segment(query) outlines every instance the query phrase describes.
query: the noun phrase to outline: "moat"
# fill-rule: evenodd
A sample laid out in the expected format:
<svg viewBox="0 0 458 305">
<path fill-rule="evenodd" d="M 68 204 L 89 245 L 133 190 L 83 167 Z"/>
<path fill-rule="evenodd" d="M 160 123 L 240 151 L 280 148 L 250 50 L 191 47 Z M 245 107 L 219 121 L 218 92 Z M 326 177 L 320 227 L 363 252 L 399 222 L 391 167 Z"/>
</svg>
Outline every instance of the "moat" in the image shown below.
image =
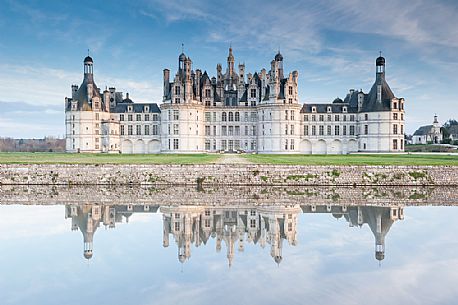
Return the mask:
<svg viewBox="0 0 458 305">
<path fill-rule="evenodd" d="M 457 292 L 458 243 L 456 239 L 458 210 L 457 189 L 448 187 L 381 187 L 351 188 L 321 187 L 221 187 L 193 188 L 189 187 L 55 186 L 0 186 L 0 220 L 2 249 L 0 256 L 0 304 L 280 304 L 303 304 L 304 300 L 316 304 L 407 304 L 455 304 Z"/>
</svg>

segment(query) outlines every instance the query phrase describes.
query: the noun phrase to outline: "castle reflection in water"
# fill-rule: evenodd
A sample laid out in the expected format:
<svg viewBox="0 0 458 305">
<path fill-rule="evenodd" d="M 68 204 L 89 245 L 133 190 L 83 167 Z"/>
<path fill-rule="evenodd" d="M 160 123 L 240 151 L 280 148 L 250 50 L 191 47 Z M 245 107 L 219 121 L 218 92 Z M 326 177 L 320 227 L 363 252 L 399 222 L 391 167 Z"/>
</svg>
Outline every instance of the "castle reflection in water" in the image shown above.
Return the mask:
<svg viewBox="0 0 458 305">
<path fill-rule="evenodd" d="M 83 233 L 84 247 L 84 257 L 89 260 L 93 255 L 93 236 L 102 223 L 107 228 L 114 228 L 116 223 L 124 221 L 128 222 L 130 215 L 138 213 L 155 213 L 159 210 L 163 216 L 163 247 L 169 247 L 171 235 L 177 247 L 178 259 L 182 264 L 190 258 L 192 245 L 196 247 L 207 244 L 210 238 L 216 239 L 216 251 L 221 251 L 224 242 L 229 266 L 231 266 L 235 252 L 236 247 L 240 253 L 244 251 L 245 243 L 257 245 L 270 248 L 270 254 L 275 262 L 279 264 L 282 259 L 282 252 L 283 244 L 287 242 L 291 246 L 297 245 L 297 225 L 299 213 L 327 213 L 336 218 L 344 218 L 351 227 L 367 225 L 373 233 L 375 241 L 375 258 L 380 261 L 384 259 L 385 253 L 385 238 L 393 223 L 404 218 L 403 206 L 355 206 L 335 205 L 271 206 L 267 207 L 257 206 L 222 207 L 204 206 L 164 206 L 160 207 L 156 205 L 111 205 L 85 204 L 81 205 L 66 205 L 66 218 L 72 218 L 72 230 L 79 230 Z"/>
</svg>

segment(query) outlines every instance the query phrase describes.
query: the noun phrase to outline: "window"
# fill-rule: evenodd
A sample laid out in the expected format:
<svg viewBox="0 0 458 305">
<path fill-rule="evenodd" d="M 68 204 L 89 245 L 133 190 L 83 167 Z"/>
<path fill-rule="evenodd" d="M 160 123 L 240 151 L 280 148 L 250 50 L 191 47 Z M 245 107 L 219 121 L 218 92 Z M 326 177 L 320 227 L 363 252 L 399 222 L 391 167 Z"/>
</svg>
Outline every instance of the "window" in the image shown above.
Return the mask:
<svg viewBox="0 0 458 305">
<path fill-rule="evenodd" d="M 331 115 L 327 115 L 327 121 L 332 121 L 332 116 Z"/>
<path fill-rule="evenodd" d="M 208 136 L 210 135 L 211 131 L 210 126 L 205 126 L 205 135 Z"/>
<path fill-rule="evenodd" d="M 343 121 L 347 121 L 347 116 L 345 115 L 343 115 Z"/>
<path fill-rule="evenodd" d="M 173 146 L 174 150 L 178 150 L 179 148 L 179 139 L 173 139 Z"/>
<path fill-rule="evenodd" d="M 335 121 L 340 121 L 340 119 L 339 115 L 335 115 Z"/>
<path fill-rule="evenodd" d="M 347 107 L 343 107 L 342 111 L 345 113 L 347 112 Z"/>
<path fill-rule="evenodd" d="M 206 122 L 210 122 L 211 120 L 211 113 L 209 112 L 205 112 L 205 120 Z"/>
<path fill-rule="evenodd" d="M 364 134 L 367 135 L 368 133 L 368 125 L 364 125 Z"/>
<path fill-rule="evenodd" d="M 319 115 L 319 121 L 324 121 L 324 115 Z"/>
<path fill-rule="evenodd" d="M 355 135 L 355 126 L 351 125 L 350 128 L 350 135 Z"/>
<path fill-rule="evenodd" d="M 227 141 L 226 140 L 222 140 L 221 143 L 221 149 L 223 150 L 227 150 Z"/>
<path fill-rule="evenodd" d="M 325 126 L 321 125 L 319 127 L 319 134 L 320 136 L 324 135 L 324 127 Z"/>
<path fill-rule="evenodd" d="M 252 126 L 252 135 L 255 136 L 256 134 L 256 126 Z"/>
<path fill-rule="evenodd" d="M 293 99 L 292 98 L 288 98 L 288 103 L 291 104 L 293 103 Z"/>
<path fill-rule="evenodd" d="M 240 135 L 240 127 L 239 126 L 235 126 L 234 132 L 235 130 L 235 135 L 238 136 Z"/>
<path fill-rule="evenodd" d="M 316 127 L 314 124 L 312 127 L 312 136 L 315 136 L 316 134 Z"/>
<path fill-rule="evenodd" d="M 174 135 L 178 135 L 179 133 L 179 124 L 173 124 L 173 133 Z"/>
<path fill-rule="evenodd" d="M 244 115 L 244 120 L 245 122 L 249 121 L 249 117 L 248 112 L 245 112 Z"/>
<path fill-rule="evenodd" d="M 293 95 L 293 87 L 291 86 L 289 86 L 289 90 L 288 91 L 289 95 Z"/>
<path fill-rule="evenodd" d="M 336 137 L 338 135 L 340 135 L 340 126 L 335 126 L 335 133 Z"/>
<path fill-rule="evenodd" d="M 396 109 L 398 108 L 398 106 L 397 102 L 394 102 L 393 104 L 393 108 Z"/>
<path fill-rule="evenodd" d="M 304 127 L 304 135 L 307 135 L 308 137 L 309 133 L 309 127 L 310 126 L 306 125 Z"/>
<path fill-rule="evenodd" d="M 316 115 L 312 115 L 312 121 L 316 121 Z"/>
<path fill-rule="evenodd" d="M 150 119 L 150 115 L 149 114 L 145 114 L 145 121 L 149 121 Z"/>
<path fill-rule="evenodd" d="M 136 128 L 136 135 L 141 135 L 141 125 L 137 125 Z"/>
<path fill-rule="evenodd" d="M 290 134 L 293 135 L 294 135 L 294 125 L 291 125 L 290 128 Z"/>
<path fill-rule="evenodd" d="M 401 139 L 400 142 L 400 148 L 402 151 L 403 148 L 404 140 Z"/>
<path fill-rule="evenodd" d="M 153 114 L 153 121 L 158 121 L 159 119 L 159 118 L 158 114 Z"/>
<path fill-rule="evenodd" d="M 221 127 L 222 131 L 222 135 L 224 136 L 227 136 L 227 126 L 223 126 Z"/>
<path fill-rule="evenodd" d="M 393 113 L 393 120 L 398 120 L 398 113 Z"/>
<path fill-rule="evenodd" d="M 396 150 L 398 149 L 398 143 L 397 139 L 393 139 L 393 149 Z"/>
<path fill-rule="evenodd" d="M 350 121 L 354 121 L 355 120 L 355 116 L 354 115 L 350 115 Z"/>
<path fill-rule="evenodd" d="M 285 124 L 285 135 L 288 135 L 288 126 L 289 125 Z"/>
<path fill-rule="evenodd" d="M 125 135 L 125 126 L 123 125 L 121 125 L 120 128 L 121 135 Z"/>
<path fill-rule="evenodd" d="M 288 110 L 285 110 L 285 120 L 288 120 Z"/>
<path fill-rule="evenodd" d="M 133 115 L 129 114 L 128 117 L 128 121 L 133 121 Z"/>
<path fill-rule="evenodd" d="M 290 149 L 293 150 L 295 149 L 295 143 L 294 139 L 291 139 L 290 142 Z"/>
<path fill-rule="evenodd" d="M 404 130 L 403 125 L 400 125 L 400 133 L 401 135 L 404 134 Z M 401 148 L 402 150 L 402 146 L 401 144 Z"/>
<path fill-rule="evenodd" d="M 145 125 L 144 128 L 144 133 L 145 135 L 149 135 L 149 125 Z"/>
<path fill-rule="evenodd" d="M 211 97 L 211 90 L 209 89 L 205 89 L 205 97 L 208 97 L 206 98 Z"/>
<path fill-rule="evenodd" d="M 180 88 L 181 89 L 179 86 L 175 86 L 175 95 L 180 95 L 180 90 L 181 92 Z"/>
<path fill-rule="evenodd" d="M 393 134 L 398 134 L 398 126 L 399 125 L 395 124 L 393 126 Z"/>
<path fill-rule="evenodd" d="M 206 107 L 210 107 L 211 105 L 211 101 L 209 100 L 205 100 L 205 105 Z"/>
<path fill-rule="evenodd" d="M 179 120 L 179 110 L 173 110 L 173 119 L 175 120 Z"/>
<path fill-rule="evenodd" d="M 295 112 L 296 111 L 292 110 L 290 116 L 292 121 L 293 120 L 295 119 Z"/>
<path fill-rule="evenodd" d="M 366 120 L 367 122 L 368 118 L 368 114 L 365 114 L 364 116 L 364 120 Z"/>
<path fill-rule="evenodd" d="M 288 150 L 288 139 L 286 139 L 285 142 L 285 150 Z"/>
<path fill-rule="evenodd" d="M 331 127 L 329 124 L 327 127 L 327 134 L 329 137 L 332 133 Z"/>
<path fill-rule="evenodd" d="M 309 116 L 308 115 L 304 115 L 304 121 L 308 121 L 309 120 Z"/>
<path fill-rule="evenodd" d="M 345 124 L 343 127 L 343 135 L 346 136 L 347 134 L 347 127 Z"/>
<path fill-rule="evenodd" d="M 180 98 L 175 98 L 175 102 L 176 104 L 180 104 Z"/>
<path fill-rule="evenodd" d="M 233 112 L 229 112 L 229 121 L 234 121 L 234 117 Z"/>
<path fill-rule="evenodd" d="M 229 126 L 228 129 L 228 134 L 229 136 L 233 136 L 234 134 L 233 135 L 234 126 Z"/>
<path fill-rule="evenodd" d="M 248 136 L 248 126 L 245 126 L 245 127 L 244 131 L 245 129 L 244 135 L 247 136 Z"/>
<path fill-rule="evenodd" d="M 124 114 L 121 114 L 120 117 L 120 121 L 124 121 Z"/>
<path fill-rule="evenodd" d="M 256 98 L 256 89 L 251 89 L 250 92 L 250 97 L 252 98 Z"/>
<path fill-rule="evenodd" d="M 158 135 L 158 125 L 152 125 L 152 134 L 154 135 Z"/>
<path fill-rule="evenodd" d="M 238 121 L 236 122 L 240 121 L 240 113 L 239 112 L 235 112 L 235 121 Z"/>
<path fill-rule="evenodd" d="M 222 121 L 227 121 L 227 114 L 228 113 L 224 112 L 222 114 Z"/>
<path fill-rule="evenodd" d="M 332 112 L 332 108 L 331 107 L 327 107 L 327 112 Z"/>
<path fill-rule="evenodd" d="M 404 115 L 405 114 L 401 113 L 401 120 L 404 120 Z"/>
<path fill-rule="evenodd" d="M 210 140 L 205 140 L 205 150 L 207 150 L 207 151 L 211 149 L 211 145 Z"/>
<path fill-rule="evenodd" d="M 133 126 L 132 125 L 128 125 L 128 135 L 133 135 Z"/>
<path fill-rule="evenodd" d="M 252 228 L 256 228 L 256 219 L 250 219 L 250 227 Z"/>
<path fill-rule="evenodd" d="M 141 121 L 141 114 L 137 114 L 136 117 L 136 121 Z"/>
</svg>

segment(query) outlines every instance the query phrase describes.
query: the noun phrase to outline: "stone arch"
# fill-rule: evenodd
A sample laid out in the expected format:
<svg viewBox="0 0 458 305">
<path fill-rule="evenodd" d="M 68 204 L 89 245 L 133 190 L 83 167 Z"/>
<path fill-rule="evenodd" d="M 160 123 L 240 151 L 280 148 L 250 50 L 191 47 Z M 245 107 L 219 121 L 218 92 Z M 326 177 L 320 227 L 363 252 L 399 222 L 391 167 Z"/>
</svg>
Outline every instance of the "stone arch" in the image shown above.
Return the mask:
<svg viewBox="0 0 458 305">
<path fill-rule="evenodd" d="M 133 145 L 131 141 L 126 139 L 121 142 L 121 152 L 127 154 L 132 154 L 133 152 Z"/>
<path fill-rule="evenodd" d="M 148 144 L 148 145 L 147 149 L 148 153 L 159 153 L 161 149 L 161 144 L 159 140 L 151 140 Z"/>
<path fill-rule="evenodd" d="M 145 145 L 143 140 L 139 139 L 134 143 L 133 152 L 133 153 L 138 154 L 144 154 L 145 152 Z"/>
<path fill-rule="evenodd" d="M 315 154 L 326 154 L 327 150 L 327 145 L 325 141 L 325 140 L 320 139 L 313 144 L 312 149 L 312 153 Z"/>
<path fill-rule="evenodd" d="M 335 140 L 331 141 L 327 148 L 327 153 L 330 154 L 342 154 L 343 152 L 343 146 L 341 141 L 337 139 L 333 139 Z"/>
<path fill-rule="evenodd" d="M 356 140 L 352 139 L 350 141 L 349 139 L 348 146 L 348 153 L 355 152 L 359 151 L 358 150 L 358 144 Z"/>
<path fill-rule="evenodd" d="M 312 143 L 308 140 L 304 140 L 300 142 L 300 152 L 304 154 L 311 154 L 312 152 Z"/>
</svg>

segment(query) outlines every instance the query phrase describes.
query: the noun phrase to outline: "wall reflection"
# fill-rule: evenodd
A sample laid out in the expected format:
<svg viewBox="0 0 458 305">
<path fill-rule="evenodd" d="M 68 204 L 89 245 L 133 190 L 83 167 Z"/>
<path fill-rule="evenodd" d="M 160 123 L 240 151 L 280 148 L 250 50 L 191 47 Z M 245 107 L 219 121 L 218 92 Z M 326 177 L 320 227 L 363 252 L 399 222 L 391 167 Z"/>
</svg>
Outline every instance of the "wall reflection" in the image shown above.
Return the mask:
<svg viewBox="0 0 458 305">
<path fill-rule="evenodd" d="M 85 204 L 81 205 L 65 205 L 65 218 L 71 218 L 71 230 L 81 230 L 83 237 L 83 256 L 87 259 L 91 259 L 94 251 L 93 238 L 97 229 L 102 225 L 108 228 L 114 228 L 116 223 L 128 221 L 132 214 L 141 213 L 155 213 L 159 211 L 163 216 L 163 247 L 169 247 L 171 237 L 177 248 L 177 258 L 182 264 L 191 258 L 192 246 L 198 247 L 206 245 L 210 239 L 215 239 L 216 251 L 220 252 L 224 246 L 229 267 L 234 260 L 235 250 L 243 252 L 246 244 L 258 245 L 263 248 L 269 247 L 272 259 L 278 264 L 283 260 L 282 250 L 285 243 L 292 246 L 297 245 L 297 226 L 299 213 L 309 213 L 313 214 L 326 213 L 338 219 L 342 218 L 349 223 L 349 227 L 369 227 L 374 236 L 375 246 L 375 257 L 379 262 L 385 258 L 385 238 L 394 222 L 404 218 L 403 206 L 360 206 L 330 205 L 248 206 L 226 207 L 200 206 L 166 206 L 160 207 L 156 205 L 112 205 Z"/>
</svg>

